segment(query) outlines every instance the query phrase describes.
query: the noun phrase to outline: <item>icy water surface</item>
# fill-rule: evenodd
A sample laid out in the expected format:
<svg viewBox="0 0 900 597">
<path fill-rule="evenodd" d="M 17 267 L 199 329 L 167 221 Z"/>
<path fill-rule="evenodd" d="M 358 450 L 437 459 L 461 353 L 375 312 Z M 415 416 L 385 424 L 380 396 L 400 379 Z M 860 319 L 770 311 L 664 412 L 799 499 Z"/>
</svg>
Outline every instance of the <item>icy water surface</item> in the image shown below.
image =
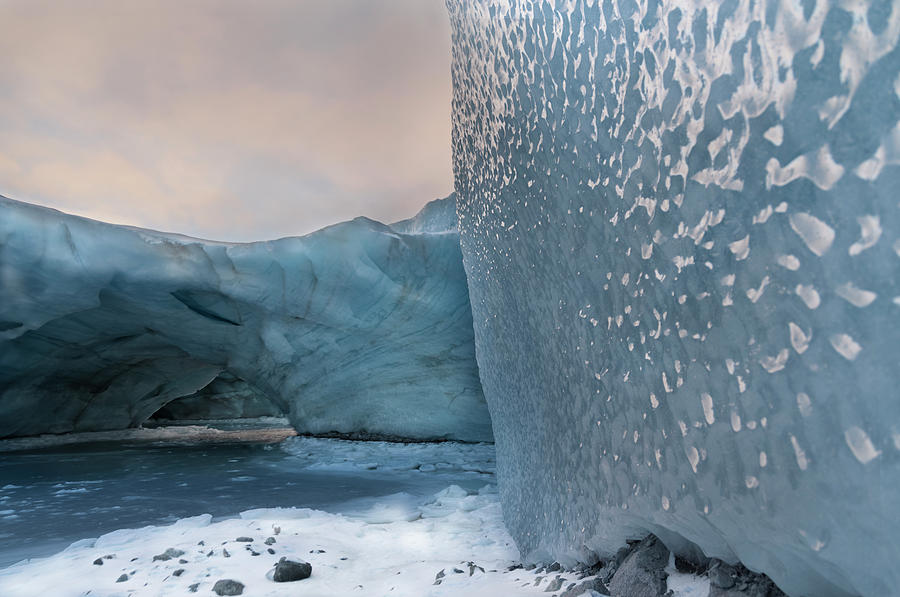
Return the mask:
<svg viewBox="0 0 900 597">
<path fill-rule="evenodd" d="M 281 506 L 305 507 L 351 515 L 371 505 L 376 498 L 401 493 L 420 499 L 453 484 L 474 490 L 492 481 L 493 446 L 448 444 L 396 444 L 296 438 L 279 444 L 246 444 L 152 445 L 137 443 L 86 444 L 33 451 L 0 454 L 0 568 L 26 558 L 49 556 L 75 541 L 119 529 L 172 522 L 180 518 L 208 513 L 219 519 L 235 515 L 244 510 Z M 472 450 L 479 453 L 473 464 L 464 464 Z"/>
</svg>

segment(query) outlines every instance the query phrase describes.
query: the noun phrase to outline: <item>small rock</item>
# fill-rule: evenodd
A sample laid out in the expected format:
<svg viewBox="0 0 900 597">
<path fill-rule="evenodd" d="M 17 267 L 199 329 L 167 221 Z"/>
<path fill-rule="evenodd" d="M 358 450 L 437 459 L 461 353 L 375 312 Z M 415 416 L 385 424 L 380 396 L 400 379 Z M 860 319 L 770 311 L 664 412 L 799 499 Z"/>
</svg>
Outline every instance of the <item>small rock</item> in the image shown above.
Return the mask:
<svg viewBox="0 0 900 597">
<path fill-rule="evenodd" d="M 273 529 L 273 534 L 276 535 L 276 536 L 280 534 L 281 530 L 282 529 L 278 526 L 274 526 Z"/>
<path fill-rule="evenodd" d="M 547 569 L 547 572 L 553 572 L 558 571 L 562 568 L 561 567 L 560 563 L 556 562 L 552 563 Z"/>
<path fill-rule="evenodd" d="M 129 576 L 126 574 L 121 574 L 116 581 L 116 583 L 120 583 L 125 582 L 129 580 Z"/>
<path fill-rule="evenodd" d="M 103 564 L 103 560 L 102 558 L 98 558 L 93 561 L 93 565 L 102 566 Z"/>
<path fill-rule="evenodd" d="M 227 558 L 231 557 L 230 556 L 230 553 L 225 549 L 223 547 L 223 556 Z"/>
<path fill-rule="evenodd" d="M 176 577 L 180 577 L 185 571 L 185 569 L 178 569 L 171 574 Z"/>
<path fill-rule="evenodd" d="M 179 564 L 187 564 L 188 562 L 188 560 L 184 559 L 179 559 Z"/>
<path fill-rule="evenodd" d="M 198 589 L 200 583 L 195 583 L 190 585 L 189 586 L 189 592 L 194 593 L 196 593 Z"/>
<path fill-rule="evenodd" d="M 665 571 L 669 558 L 669 551 L 655 536 L 651 535 L 635 545 L 619 566 L 612 578 L 609 585 L 610 594 L 616 597 L 663 597 L 667 591 L 667 575 Z"/>
<path fill-rule="evenodd" d="M 244 585 L 237 581 L 229 579 L 222 579 L 215 583 L 212 590 L 219 596 L 235 596 L 243 594 Z"/>
<path fill-rule="evenodd" d="M 235 542 L 238 542 L 251 543 L 255 540 L 252 537 L 242 536 L 235 539 Z"/>
<path fill-rule="evenodd" d="M 784 593 L 765 575 L 753 572 L 740 564 L 733 566 L 719 560 L 713 559 L 709 569 L 710 588 L 709 597 L 784 597 Z"/>
<path fill-rule="evenodd" d="M 595 578 L 569 588 L 558 597 L 578 597 L 589 591 L 593 591 L 605 595 L 609 595 L 609 590 L 600 578 Z"/>
<path fill-rule="evenodd" d="M 276 564 L 273 579 L 276 582 L 291 582 L 305 579 L 311 577 L 312 565 L 303 561 L 298 562 L 281 558 L 281 560 Z"/>
<path fill-rule="evenodd" d="M 182 556 L 185 552 L 184 551 L 172 548 L 168 548 L 161 554 L 156 555 L 153 557 L 153 561 L 165 561 Z"/>
<path fill-rule="evenodd" d="M 558 575 L 554 580 L 550 582 L 544 591 L 547 592 L 555 592 L 561 588 L 564 581 L 565 580 Z"/>
<path fill-rule="evenodd" d="M 272 545 L 276 543 L 276 539 L 275 538 L 270 536 L 263 542 L 267 545 Z"/>
<path fill-rule="evenodd" d="M 708 573 L 711 586 L 717 587 L 723 589 L 731 589 L 736 583 L 737 572 L 734 567 L 720 560 L 714 559 L 710 567 Z"/>
<path fill-rule="evenodd" d="M 268 548 L 267 551 L 269 554 L 274 555 L 276 553 L 274 549 L 272 548 Z"/>
<path fill-rule="evenodd" d="M 452 572 L 462 574 L 463 572 L 463 570 L 457 568 L 453 568 Z"/>
</svg>

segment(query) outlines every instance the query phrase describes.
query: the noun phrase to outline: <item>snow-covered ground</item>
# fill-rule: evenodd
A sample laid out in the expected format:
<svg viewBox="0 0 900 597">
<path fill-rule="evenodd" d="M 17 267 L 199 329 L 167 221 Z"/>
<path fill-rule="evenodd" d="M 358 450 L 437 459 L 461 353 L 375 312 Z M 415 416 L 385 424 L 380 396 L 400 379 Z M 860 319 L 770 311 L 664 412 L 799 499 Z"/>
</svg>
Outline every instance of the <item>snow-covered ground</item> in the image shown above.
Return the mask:
<svg viewBox="0 0 900 597">
<path fill-rule="evenodd" d="M 244 596 L 293 595 L 329 596 L 349 594 L 402 596 L 453 595 L 480 596 L 558 594 L 583 580 L 577 572 L 512 569 L 521 557 L 503 524 L 494 478 L 493 446 L 482 444 L 401 444 L 292 437 L 270 454 L 287 456 L 299 471 L 317 475 L 334 474 L 329 479 L 402 479 L 428 487 L 449 480 L 461 480 L 427 496 L 415 490 L 363 497 L 345 496 L 335 482 L 332 511 L 288 507 L 253 509 L 222 521 L 202 512 L 216 496 L 198 494 L 195 505 L 197 516 L 182 518 L 173 524 L 110 532 L 95 539 L 84 539 L 47 558 L 27 560 L 0 571 L 0 595 L 7 597 L 87 597 L 213 595 L 212 588 L 218 580 L 231 579 L 244 584 Z M 312 563 L 312 577 L 292 583 L 275 583 L 270 577 L 274 565 L 282 557 Z M 677 597 L 706 597 L 707 580 L 673 572 L 669 582 Z M 168 549 L 184 552 L 170 560 L 153 560 Z"/>
</svg>

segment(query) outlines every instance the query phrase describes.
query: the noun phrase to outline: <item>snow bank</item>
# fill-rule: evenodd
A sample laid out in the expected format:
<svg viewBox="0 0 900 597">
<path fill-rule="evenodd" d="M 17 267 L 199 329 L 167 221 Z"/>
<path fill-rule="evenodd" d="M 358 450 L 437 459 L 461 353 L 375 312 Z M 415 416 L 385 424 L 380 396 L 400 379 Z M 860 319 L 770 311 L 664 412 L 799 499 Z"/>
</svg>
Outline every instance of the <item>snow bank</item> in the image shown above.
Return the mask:
<svg viewBox="0 0 900 597">
<path fill-rule="evenodd" d="M 494 444 L 465 444 L 454 442 L 426 443 L 401 443 L 374 441 L 354 441 L 309 437 L 293 437 L 279 444 L 282 449 L 295 457 L 297 463 L 304 468 L 323 470 L 356 472 L 366 470 L 376 470 L 384 472 L 399 472 L 415 470 L 426 472 L 442 471 L 449 472 L 473 472 L 488 475 L 496 473 Z"/>
</svg>

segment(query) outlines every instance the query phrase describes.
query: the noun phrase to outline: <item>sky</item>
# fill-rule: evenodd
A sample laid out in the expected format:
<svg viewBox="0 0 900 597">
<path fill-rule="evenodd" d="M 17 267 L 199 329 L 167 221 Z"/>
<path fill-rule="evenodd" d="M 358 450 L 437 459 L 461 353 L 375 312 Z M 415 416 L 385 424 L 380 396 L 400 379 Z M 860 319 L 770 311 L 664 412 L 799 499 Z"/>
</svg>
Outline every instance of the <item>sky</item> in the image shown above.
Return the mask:
<svg viewBox="0 0 900 597">
<path fill-rule="evenodd" d="M 0 12 L 0 194 L 100 220 L 221 240 L 246 241 L 301 234 L 363 214 L 386 223 L 414 215 L 424 203 L 452 192 L 450 145 L 450 30 L 443 0 L 190 0 L 90 0 L 83 2 L 2 0 Z"/>
</svg>

